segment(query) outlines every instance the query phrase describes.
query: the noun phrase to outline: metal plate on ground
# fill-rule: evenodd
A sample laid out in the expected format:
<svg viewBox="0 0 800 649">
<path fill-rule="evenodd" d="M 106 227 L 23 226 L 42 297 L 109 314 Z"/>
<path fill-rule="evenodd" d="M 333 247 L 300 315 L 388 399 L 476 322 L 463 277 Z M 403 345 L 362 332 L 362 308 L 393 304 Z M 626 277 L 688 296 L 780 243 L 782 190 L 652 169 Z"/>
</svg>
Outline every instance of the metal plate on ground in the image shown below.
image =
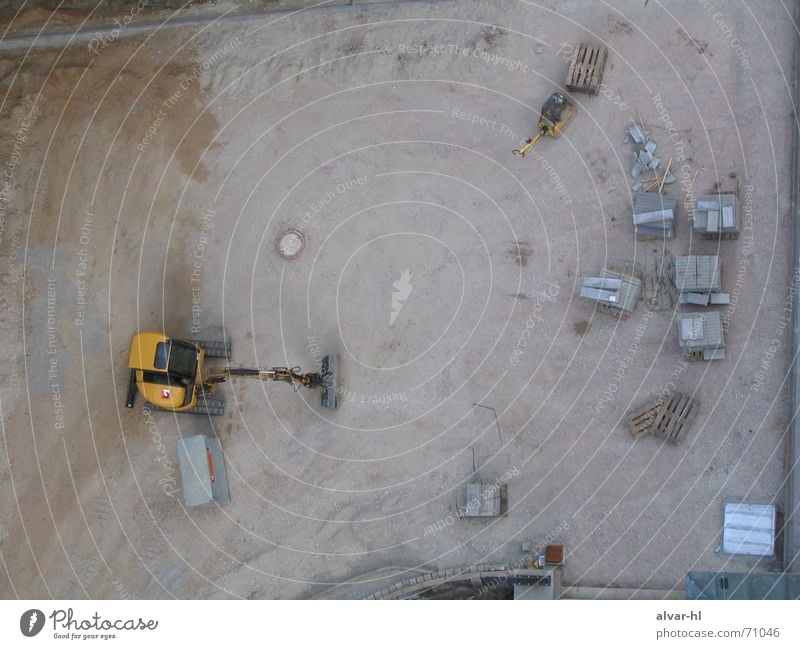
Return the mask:
<svg viewBox="0 0 800 649">
<path fill-rule="evenodd" d="M 219 506 L 228 504 L 230 500 L 221 446 L 216 438 L 199 435 L 180 439 L 177 445 L 177 449 L 184 505 L 188 508 Z"/>
<path fill-rule="evenodd" d="M 775 548 L 776 509 L 774 505 L 768 505 L 739 502 L 728 502 L 724 504 L 723 521 L 723 532 L 722 553 L 764 557 L 774 556 Z"/>
<path fill-rule="evenodd" d="M 650 434 L 663 439 L 672 444 L 679 444 L 685 437 L 696 414 L 696 401 L 690 397 L 677 391 L 673 391 L 666 395 L 661 395 L 656 399 L 629 413 L 626 417 L 630 432 L 636 438 Z"/>
<path fill-rule="evenodd" d="M 460 510 L 461 516 L 465 518 L 488 517 L 496 517 L 504 515 L 507 510 L 507 484 L 468 483 L 464 485 L 464 502 Z"/>
</svg>

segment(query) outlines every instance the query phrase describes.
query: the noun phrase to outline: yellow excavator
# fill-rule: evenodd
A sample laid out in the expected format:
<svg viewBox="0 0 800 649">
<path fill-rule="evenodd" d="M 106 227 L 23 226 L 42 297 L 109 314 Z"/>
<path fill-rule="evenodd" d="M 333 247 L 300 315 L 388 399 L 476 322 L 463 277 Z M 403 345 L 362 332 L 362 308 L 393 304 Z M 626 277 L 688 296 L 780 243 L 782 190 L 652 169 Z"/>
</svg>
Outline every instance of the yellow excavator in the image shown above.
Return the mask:
<svg viewBox="0 0 800 649">
<path fill-rule="evenodd" d="M 527 138 L 521 147 L 512 151 L 515 156 L 523 157 L 529 151 L 540 138 L 544 136 L 557 137 L 575 115 L 575 108 L 571 101 L 561 92 L 555 92 L 548 98 L 542 107 L 538 124 L 539 132 L 532 138 Z"/>
<path fill-rule="evenodd" d="M 126 407 L 133 408 L 137 393 L 141 394 L 146 402 L 159 409 L 176 412 L 209 415 L 224 415 L 224 400 L 214 398 L 217 385 L 233 378 L 255 379 L 265 381 L 289 382 L 296 390 L 302 387 L 321 390 L 321 406 L 331 408 L 337 407 L 336 357 L 330 354 L 322 358 L 320 373 L 301 373 L 300 367 L 248 368 L 233 368 L 226 366 L 205 368 L 206 358 L 223 358 L 229 361 L 231 353 L 230 342 L 210 340 L 187 340 L 172 338 L 163 333 L 143 332 L 132 336 L 128 361 L 130 373 L 126 402 Z"/>
</svg>

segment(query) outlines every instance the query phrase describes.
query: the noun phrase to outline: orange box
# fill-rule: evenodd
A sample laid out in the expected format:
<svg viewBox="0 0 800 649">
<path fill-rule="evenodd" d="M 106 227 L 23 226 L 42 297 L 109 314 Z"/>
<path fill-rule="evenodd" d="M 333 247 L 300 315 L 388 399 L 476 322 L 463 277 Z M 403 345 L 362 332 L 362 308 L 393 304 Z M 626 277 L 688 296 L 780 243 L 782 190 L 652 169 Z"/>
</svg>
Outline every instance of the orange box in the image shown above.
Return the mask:
<svg viewBox="0 0 800 649">
<path fill-rule="evenodd" d="M 545 564 L 556 565 L 560 565 L 564 563 L 564 546 L 559 544 L 560 545 L 545 545 Z"/>
</svg>

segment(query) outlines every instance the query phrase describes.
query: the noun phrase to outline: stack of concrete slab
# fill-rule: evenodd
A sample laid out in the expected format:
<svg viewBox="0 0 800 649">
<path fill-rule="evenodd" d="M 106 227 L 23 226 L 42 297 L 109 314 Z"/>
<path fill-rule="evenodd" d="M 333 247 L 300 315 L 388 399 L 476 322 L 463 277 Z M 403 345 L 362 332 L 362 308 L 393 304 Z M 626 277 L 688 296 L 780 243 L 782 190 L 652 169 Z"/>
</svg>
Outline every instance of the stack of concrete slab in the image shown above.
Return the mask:
<svg viewBox="0 0 800 649">
<path fill-rule="evenodd" d="M 679 202 L 678 198 L 653 193 L 640 192 L 635 194 L 633 205 L 633 221 L 638 239 L 669 239 L 674 237 L 674 225 Z"/>
<path fill-rule="evenodd" d="M 720 194 L 711 196 L 699 196 L 694 203 L 693 229 L 695 233 L 701 234 L 707 239 L 737 239 L 740 231 L 740 221 L 738 203 L 735 194 Z"/>
<path fill-rule="evenodd" d="M 725 358 L 725 348 L 722 322 L 719 312 L 694 312 L 681 315 L 678 320 L 678 337 L 680 347 L 687 349 L 690 360 L 721 360 Z"/>
<path fill-rule="evenodd" d="M 721 292 L 721 264 L 718 256 L 679 256 L 675 258 L 675 274 L 674 279 L 675 285 L 679 292 L 679 303 L 684 304 L 689 304 L 701 306 L 730 304 L 730 298 L 729 294 Z"/>
<path fill-rule="evenodd" d="M 637 277 L 606 269 L 595 275 L 583 277 L 579 296 L 595 301 L 598 307 L 602 306 L 604 311 L 625 319 L 635 309 L 641 292 L 642 282 Z"/>
</svg>

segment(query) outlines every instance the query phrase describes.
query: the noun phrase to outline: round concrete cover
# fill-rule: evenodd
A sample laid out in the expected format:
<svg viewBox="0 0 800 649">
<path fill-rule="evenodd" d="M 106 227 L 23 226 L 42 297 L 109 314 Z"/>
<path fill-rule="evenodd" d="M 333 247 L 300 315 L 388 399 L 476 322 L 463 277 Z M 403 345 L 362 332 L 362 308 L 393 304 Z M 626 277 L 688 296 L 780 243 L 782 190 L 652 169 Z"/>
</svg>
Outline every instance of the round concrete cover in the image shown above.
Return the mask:
<svg viewBox="0 0 800 649">
<path fill-rule="evenodd" d="M 278 245 L 279 252 L 281 256 L 287 259 L 295 259 L 300 253 L 304 246 L 304 237 L 300 231 L 292 229 L 286 232 L 281 238 Z"/>
</svg>

